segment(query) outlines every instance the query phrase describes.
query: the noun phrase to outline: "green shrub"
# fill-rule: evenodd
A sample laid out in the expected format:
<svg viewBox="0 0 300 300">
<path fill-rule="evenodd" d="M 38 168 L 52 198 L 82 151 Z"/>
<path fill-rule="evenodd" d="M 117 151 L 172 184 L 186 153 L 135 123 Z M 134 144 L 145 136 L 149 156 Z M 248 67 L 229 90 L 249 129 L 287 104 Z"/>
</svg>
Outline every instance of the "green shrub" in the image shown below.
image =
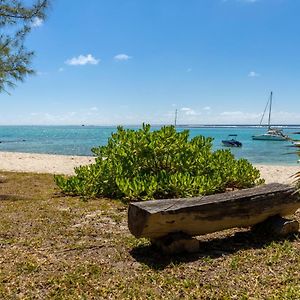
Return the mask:
<svg viewBox="0 0 300 300">
<path fill-rule="evenodd" d="M 295 185 L 295 186 L 297 190 L 299 194 L 300 192 L 300 171 L 298 171 L 295 175 L 294 173 Z M 300 159 L 300 149 L 299 151 L 300 147 L 299 140 L 294 140 L 298 143 L 296 144 L 295 145 L 297 149 L 296 153 L 299 157 Z M 298 162 L 300 162 L 300 160 L 299 158 Z"/>
<path fill-rule="evenodd" d="M 55 176 L 56 183 L 64 193 L 72 195 L 80 195 L 84 197 L 93 197 L 100 196 L 104 197 L 121 198 L 131 200 L 141 200 L 180 197 L 189 197 L 223 192 L 228 188 L 245 188 L 253 186 L 262 182 L 259 172 L 245 159 L 236 160 L 229 150 L 212 151 L 212 139 L 199 136 L 189 140 L 189 131 L 177 132 L 174 126 L 166 126 L 156 131 L 150 131 L 150 125 L 144 125 L 140 130 L 126 130 L 121 127 L 110 138 L 107 145 L 92 149 L 93 153 L 97 156 L 94 164 L 80 167 L 75 169 L 76 175 L 69 178 Z"/>
</svg>

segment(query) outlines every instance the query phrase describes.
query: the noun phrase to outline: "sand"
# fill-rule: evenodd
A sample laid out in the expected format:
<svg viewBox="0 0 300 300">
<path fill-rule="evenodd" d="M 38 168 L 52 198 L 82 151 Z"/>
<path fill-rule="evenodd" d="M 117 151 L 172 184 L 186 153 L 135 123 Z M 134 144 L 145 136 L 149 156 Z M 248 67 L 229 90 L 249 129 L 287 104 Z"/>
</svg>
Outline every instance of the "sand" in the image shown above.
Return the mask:
<svg viewBox="0 0 300 300">
<path fill-rule="evenodd" d="M 261 173 L 261 177 L 265 179 L 266 183 L 278 182 L 279 183 L 285 183 L 289 184 L 293 182 L 294 180 L 293 176 L 295 173 L 300 171 L 300 163 L 299 165 L 293 166 L 272 165 L 255 165 L 255 166 Z"/>
<path fill-rule="evenodd" d="M 19 153 L 11 152 L 0 152 L 0 170 L 5 171 L 27 172 L 42 173 L 61 174 L 70 175 L 74 174 L 74 167 L 89 164 L 94 162 L 94 157 L 80 156 L 51 155 L 45 154 Z M 255 165 L 260 171 L 262 176 L 266 181 L 266 183 L 276 182 L 283 183 L 292 183 L 293 179 L 292 177 L 296 172 L 300 171 L 300 164 L 293 166 L 269 165 Z"/>
<path fill-rule="evenodd" d="M 89 164 L 94 162 L 94 157 L 82 156 L 51 155 L 47 154 L 20 153 L 13 152 L 0 152 L 0 170 L 5 171 L 25 172 L 42 173 L 61 174 L 70 175 L 74 174 L 74 167 Z"/>
</svg>

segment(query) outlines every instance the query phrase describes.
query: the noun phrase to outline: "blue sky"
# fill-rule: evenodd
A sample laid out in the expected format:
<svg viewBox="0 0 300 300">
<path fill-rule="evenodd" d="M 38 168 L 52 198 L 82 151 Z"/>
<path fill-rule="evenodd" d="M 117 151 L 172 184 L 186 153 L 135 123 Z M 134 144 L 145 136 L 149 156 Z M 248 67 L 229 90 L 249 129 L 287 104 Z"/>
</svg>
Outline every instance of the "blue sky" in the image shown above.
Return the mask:
<svg viewBox="0 0 300 300">
<path fill-rule="evenodd" d="M 27 47 L 36 51 L 33 65 L 37 72 L 35 76 L 29 77 L 8 95 L 1 94 L 0 124 L 94 124 L 103 125 L 153 123 L 173 123 L 175 108 L 179 111 L 178 124 L 203 124 L 258 123 L 270 92 L 274 90 L 273 123 L 300 123 L 300 23 L 299 19 L 300 1 L 294 0 L 98 0 L 54 0 L 46 22 L 37 22 L 26 43 Z"/>
</svg>

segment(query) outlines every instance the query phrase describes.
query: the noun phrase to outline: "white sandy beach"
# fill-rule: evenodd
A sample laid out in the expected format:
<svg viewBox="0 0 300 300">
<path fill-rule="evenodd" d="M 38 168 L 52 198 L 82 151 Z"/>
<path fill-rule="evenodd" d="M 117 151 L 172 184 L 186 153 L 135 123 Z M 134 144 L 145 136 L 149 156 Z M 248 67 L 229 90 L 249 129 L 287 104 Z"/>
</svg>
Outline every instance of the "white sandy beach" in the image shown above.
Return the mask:
<svg viewBox="0 0 300 300">
<path fill-rule="evenodd" d="M 0 170 L 5 171 L 25 172 L 42 173 L 61 174 L 70 175 L 74 174 L 74 167 L 82 165 L 86 165 L 94 162 L 94 157 L 82 156 L 51 155 L 47 154 L 26 153 L 8 152 L 0 152 Z"/>
<path fill-rule="evenodd" d="M 61 174 L 70 175 L 74 174 L 74 167 L 89 164 L 94 162 L 94 157 L 80 156 L 51 155 L 47 154 L 19 153 L 11 152 L 0 152 L 0 170 L 4 171 L 27 172 L 42 173 Z M 266 181 L 266 183 L 276 182 L 283 183 L 291 183 L 293 180 L 292 175 L 300 170 L 300 166 L 265 165 L 255 165 L 260 171 L 262 176 Z"/>
</svg>

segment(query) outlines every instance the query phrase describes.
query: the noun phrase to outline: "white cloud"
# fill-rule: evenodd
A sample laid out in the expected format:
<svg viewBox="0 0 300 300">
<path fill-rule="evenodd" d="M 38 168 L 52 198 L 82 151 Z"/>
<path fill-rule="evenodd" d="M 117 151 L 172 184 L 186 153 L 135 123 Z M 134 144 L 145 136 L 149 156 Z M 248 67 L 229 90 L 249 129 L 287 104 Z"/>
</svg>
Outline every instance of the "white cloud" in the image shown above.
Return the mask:
<svg viewBox="0 0 300 300">
<path fill-rule="evenodd" d="M 98 111 L 98 108 L 96 107 L 91 107 L 90 110 L 93 111 Z"/>
<path fill-rule="evenodd" d="M 94 58 L 91 54 L 89 54 L 85 56 L 83 55 L 79 55 L 78 57 L 74 57 L 66 61 L 65 63 L 68 65 L 76 66 L 81 65 L 85 65 L 89 64 L 94 65 L 96 65 L 102 60 Z"/>
<path fill-rule="evenodd" d="M 198 113 L 194 110 L 190 108 L 186 107 L 184 107 L 180 109 L 182 110 L 180 111 L 184 112 L 185 115 L 191 115 L 189 116 L 194 115 L 198 115 Z"/>
<path fill-rule="evenodd" d="M 287 124 L 285 123 L 292 124 L 297 124 L 299 121 L 300 117 L 300 113 L 296 112 L 277 111 L 275 110 L 276 111 L 272 111 L 272 123 Z M 265 122 L 266 124 L 266 121 Z"/>
<path fill-rule="evenodd" d="M 245 124 L 249 123 L 250 124 L 256 124 L 260 121 L 261 113 L 249 113 L 241 111 L 223 111 L 225 112 L 221 112 L 217 117 L 216 115 L 216 122 L 220 123 L 229 124 L 227 123 Z"/>
<path fill-rule="evenodd" d="M 114 55 L 114 60 L 117 61 L 127 61 L 132 58 L 132 57 L 126 54 L 119 54 L 115 56 Z"/>
<path fill-rule="evenodd" d="M 202 109 L 208 111 L 212 109 L 210 108 L 212 107 L 206 106 Z"/>
<path fill-rule="evenodd" d="M 213 119 L 209 118 L 211 119 L 206 123 L 232 124 L 258 124 L 261 118 L 262 114 L 261 112 L 252 112 L 252 113 L 240 111 L 225 111 L 218 114 L 214 115 Z M 297 123 L 300 118 L 300 113 L 296 113 L 283 111 L 272 111 L 272 124 L 288 124 Z M 267 123 L 266 117 L 263 124 Z"/>
<path fill-rule="evenodd" d="M 223 111 L 225 112 L 221 112 L 220 115 L 223 116 L 240 116 L 244 115 L 244 113 L 240 111 Z"/>
<path fill-rule="evenodd" d="M 251 78 L 255 77 L 259 77 L 260 75 L 261 74 L 254 72 L 256 71 L 251 71 L 248 73 L 248 77 L 253 77 Z"/>
<path fill-rule="evenodd" d="M 39 27 L 43 25 L 44 21 L 41 19 L 37 17 L 36 16 L 33 20 L 33 22 L 31 24 L 32 27 Z"/>
<path fill-rule="evenodd" d="M 178 124 L 253 124 L 257 125 L 261 118 L 262 112 L 248 112 L 240 110 L 230 111 L 216 112 L 212 109 L 206 113 L 202 113 L 194 110 L 188 107 L 183 107 L 178 114 Z M 294 123 L 295 124 L 299 121 L 300 117 L 300 113 L 294 113 L 282 111 L 274 111 L 272 114 L 272 124 L 290 124 Z M 163 115 L 153 117 L 152 123 L 168 123 L 173 124 L 174 120 L 174 110 L 171 110 Z"/>
<path fill-rule="evenodd" d="M 130 104 L 125 111 L 122 106 L 117 110 L 111 110 L 102 106 L 98 111 L 92 111 L 92 106 L 79 109 L 76 111 L 72 110 L 48 111 L 29 111 L 26 113 L 14 114 L 0 113 L 0 124 L 22 125 L 26 124 L 47 125 L 70 125 L 79 124 L 99 125 L 136 124 L 140 125 L 144 122 L 154 124 L 174 124 L 175 110 L 171 108 L 168 112 L 161 111 L 156 109 L 152 111 L 141 111 L 138 114 Z M 185 114 L 185 112 L 190 111 L 191 107 L 182 107 L 184 110 L 179 109 L 178 114 L 177 124 L 258 124 L 262 115 L 260 111 L 247 112 L 242 110 L 215 111 L 211 109 L 210 114 L 196 111 L 197 115 Z M 296 124 L 300 118 L 300 112 L 274 111 L 272 114 L 272 124 Z M 61 107 L 58 101 L 56 107 Z"/>
</svg>

